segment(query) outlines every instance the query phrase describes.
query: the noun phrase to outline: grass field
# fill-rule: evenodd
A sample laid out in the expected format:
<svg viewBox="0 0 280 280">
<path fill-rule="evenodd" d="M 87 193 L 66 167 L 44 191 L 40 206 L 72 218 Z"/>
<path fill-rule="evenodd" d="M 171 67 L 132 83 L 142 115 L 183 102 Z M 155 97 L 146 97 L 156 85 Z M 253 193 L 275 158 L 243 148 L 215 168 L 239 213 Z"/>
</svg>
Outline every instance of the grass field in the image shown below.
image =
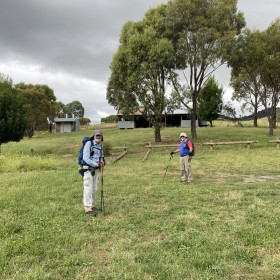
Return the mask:
<svg viewBox="0 0 280 280">
<path fill-rule="evenodd" d="M 103 128 L 104 140 L 115 146 L 129 145 L 129 153 L 115 164 L 111 163 L 119 151 L 107 159 L 108 163 L 104 170 L 104 183 L 106 215 L 100 214 L 95 218 L 88 217 L 83 213 L 82 196 L 82 180 L 77 171 L 76 161 L 82 137 L 91 134 L 92 130 L 61 134 L 40 133 L 31 139 L 25 139 L 20 142 L 2 145 L 0 157 L 0 279 L 140 279 L 195 279 L 200 280 L 215 279 L 280 279 L 280 152 L 267 136 L 268 128 L 245 128 L 217 126 L 212 128 L 198 128 L 198 139 L 195 143 L 196 154 L 192 161 L 194 182 L 186 184 L 180 182 L 179 159 L 177 154 L 170 160 L 170 148 L 154 149 L 146 161 L 142 162 L 146 152 L 145 145 L 153 142 L 153 129 L 119 130 L 113 127 Z M 212 151 L 201 143 L 210 140 L 248 140 L 258 140 L 249 150 L 244 146 L 218 146 Z M 177 128 L 162 129 L 162 143 L 176 143 L 181 129 Z M 273 138 L 279 138 L 280 132 L 278 128 Z"/>
</svg>

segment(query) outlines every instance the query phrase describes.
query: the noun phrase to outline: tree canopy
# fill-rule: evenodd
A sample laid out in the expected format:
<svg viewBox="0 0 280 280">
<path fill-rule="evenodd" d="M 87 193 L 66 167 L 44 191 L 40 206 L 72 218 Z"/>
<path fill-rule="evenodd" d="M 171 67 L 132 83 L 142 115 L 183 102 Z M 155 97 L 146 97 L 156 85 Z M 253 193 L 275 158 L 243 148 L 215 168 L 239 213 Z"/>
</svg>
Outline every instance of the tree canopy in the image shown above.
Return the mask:
<svg viewBox="0 0 280 280">
<path fill-rule="evenodd" d="M 153 125 L 155 133 L 155 142 L 161 142 L 160 129 L 164 111 L 167 108 L 170 101 L 167 95 L 167 88 L 176 77 L 174 70 L 175 66 L 175 55 L 173 46 L 171 41 L 167 38 L 165 21 L 166 15 L 166 5 L 161 5 L 157 7 L 149 10 L 142 21 L 136 22 L 127 22 L 123 27 L 120 38 L 120 44 L 111 64 L 111 74 L 107 89 L 107 101 L 125 116 L 140 111 L 148 120 Z"/>
<path fill-rule="evenodd" d="M 245 25 L 243 14 L 237 11 L 237 0 L 171 0 L 167 4 L 148 10 L 143 20 L 138 22 L 129 22 L 124 25 L 120 38 L 120 45 L 111 65 L 111 75 L 107 89 L 107 98 L 110 104 L 123 113 L 139 111 L 145 115 L 155 129 L 155 140 L 160 142 L 160 125 L 163 112 L 168 108 L 173 109 L 176 103 L 175 98 L 184 105 L 192 103 L 188 108 L 192 114 L 191 130 L 193 139 L 197 137 L 196 130 L 197 103 L 202 88 L 205 82 L 214 71 L 225 62 L 231 51 L 232 46 L 241 30 Z M 186 71 L 188 78 L 186 82 L 178 81 L 181 71 Z M 167 91 L 170 86 L 176 93 L 167 98 Z"/>
<path fill-rule="evenodd" d="M 5 76 L 0 74 L 0 144 L 9 142 L 10 141 L 19 141 L 23 138 L 26 126 L 26 113 L 25 102 L 24 98 L 17 93 L 13 86 L 11 79 Z"/>
<path fill-rule="evenodd" d="M 257 127 L 257 118 L 258 110 L 261 105 L 261 98 L 265 95 L 266 89 L 263 83 L 261 72 L 262 64 L 265 54 L 263 44 L 262 33 L 257 30 L 253 31 L 246 29 L 238 36 L 235 47 L 229 60 L 229 64 L 232 66 L 231 77 L 231 86 L 233 87 L 234 91 L 232 98 L 240 102 L 244 101 L 242 108 L 253 112 L 254 118 L 254 126 Z"/>
<path fill-rule="evenodd" d="M 45 130 L 52 127 L 55 117 L 65 117 L 67 113 L 71 118 L 73 114 L 83 122 L 87 123 L 91 122 L 88 118 L 84 118 L 84 108 L 79 101 L 74 101 L 66 105 L 61 102 L 58 102 L 53 90 L 48 85 L 30 84 L 26 84 L 22 82 L 14 86 L 11 79 L 3 74 L 0 73 L 1 97 L 1 123 L 2 143 L 4 143 L 4 136 L 9 134 L 6 128 L 4 128 L 4 118 L 6 123 L 6 117 L 11 114 L 8 110 L 16 110 L 15 108 L 19 108 L 19 110 L 22 114 L 22 123 L 17 125 L 24 124 L 26 135 L 31 138 L 36 130 Z M 10 123 L 16 122 L 16 113 L 14 118 L 10 119 Z M 14 141 L 22 136 L 14 136 Z M 22 135 L 21 129 L 18 129 L 19 135 Z M 10 129 L 17 126 L 14 124 Z M 13 102 L 14 107 L 11 107 Z M 20 109 L 21 104 L 23 108 Z"/>
<path fill-rule="evenodd" d="M 271 24 L 267 30 L 261 32 L 257 30 L 251 31 L 247 29 L 238 36 L 237 43 L 229 60 L 229 64 L 232 68 L 231 79 L 231 83 L 235 91 L 232 97 L 237 100 L 245 100 L 245 105 L 251 105 L 254 109 L 255 119 L 254 123 L 257 124 L 257 114 L 259 106 L 263 106 L 267 112 L 269 124 L 269 135 L 273 136 L 273 130 L 276 126 L 276 109 L 279 102 L 280 80 L 280 57 L 279 53 L 280 47 L 280 20 L 278 19 Z"/>
<path fill-rule="evenodd" d="M 269 99 L 268 106 L 265 106 L 265 108 L 270 107 L 272 113 L 268 114 L 269 126 L 269 135 L 272 136 L 273 134 L 273 130 L 276 126 L 277 105 L 280 99 L 280 17 L 273 22 L 271 24 L 265 32 L 265 49 L 266 53 L 262 70 L 263 72 L 263 77 L 264 83 L 268 89 L 270 94 Z"/>
<path fill-rule="evenodd" d="M 25 99 L 27 111 L 27 127 L 26 132 L 28 137 L 32 137 L 36 129 L 45 129 L 47 126 L 47 117 L 56 113 L 52 110 L 55 109 L 54 104 L 56 100 L 53 90 L 46 85 L 37 85 L 20 83 L 15 86 L 18 93 L 22 95 Z"/>
<path fill-rule="evenodd" d="M 236 37 L 245 25 L 245 21 L 242 13 L 237 11 L 237 0 L 171 0 L 168 4 L 167 22 L 169 33 L 173 43 L 176 54 L 176 67 L 181 70 L 186 70 L 188 78 L 186 81 L 187 87 L 175 87 L 180 98 L 182 100 L 191 96 L 192 108 L 191 133 L 193 138 L 197 138 L 195 121 L 197 113 L 197 104 L 200 93 L 203 86 L 208 77 L 219 67 L 225 62 L 231 51 L 231 49 Z M 182 88 L 188 89 L 182 92 Z M 188 99 L 185 104 L 189 103 Z"/>
<path fill-rule="evenodd" d="M 198 110 L 198 117 L 203 120 L 208 121 L 209 121 L 211 126 L 212 126 L 212 122 L 218 118 L 222 110 L 222 106 L 223 102 L 222 98 L 223 94 L 223 88 L 219 86 L 217 82 L 214 77 L 210 77 L 202 89 L 199 97 Z"/>
<path fill-rule="evenodd" d="M 68 117 L 72 117 L 73 114 L 76 118 L 83 118 L 84 116 L 84 108 L 80 101 L 75 100 L 70 103 L 66 104 L 64 110 L 65 114 L 69 115 L 68 116 Z"/>
</svg>

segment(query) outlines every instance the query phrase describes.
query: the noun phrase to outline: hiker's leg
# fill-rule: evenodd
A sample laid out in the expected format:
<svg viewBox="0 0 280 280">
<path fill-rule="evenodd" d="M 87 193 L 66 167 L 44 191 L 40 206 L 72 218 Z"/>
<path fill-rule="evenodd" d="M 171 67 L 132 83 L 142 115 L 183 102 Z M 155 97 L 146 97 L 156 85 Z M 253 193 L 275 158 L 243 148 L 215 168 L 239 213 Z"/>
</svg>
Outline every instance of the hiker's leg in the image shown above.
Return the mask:
<svg viewBox="0 0 280 280">
<path fill-rule="evenodd" d="M 184 158 L 183 156 L 184 162 L 184 167 L 185 181 L 188 182 L 189 182 L 189 163 L 188 158 L 189 160 L 189 156 L 185 156 Z"/>
<path fill-rule="evenodd" d="M 191 182 L 193 179 L 192 173 L 191 162 L 191 157 L 188 156 L 188 182 Z"/>
<path fill-rule="evenodd" d="M 99 169 L 96 169 L 95 171 L 95 175 L 93 177 L 93 188 L 92 197 L 93 195 L 92 205 L 95 205 L 96 200 L 96 196 L 98 184 L 98 179 Z"/>
<path fill-rule="evenodd" d="M 187 180 L 185 169 L 185 157 L 180 157 L 180 163 L 181 177 L 181 181 L 184 182 Z"/>
<path fill-rule="evenodd" d="M 84 174 L 83 181 L 84 188 L 83 193 L 83 203 L 86 211 L 88 211 L 92 208 L 93 204 L 93 198 L 92 200 L 93 192 L 93 176 L 92 176 L 90 171 L 86 171 Z"/>
</svg>

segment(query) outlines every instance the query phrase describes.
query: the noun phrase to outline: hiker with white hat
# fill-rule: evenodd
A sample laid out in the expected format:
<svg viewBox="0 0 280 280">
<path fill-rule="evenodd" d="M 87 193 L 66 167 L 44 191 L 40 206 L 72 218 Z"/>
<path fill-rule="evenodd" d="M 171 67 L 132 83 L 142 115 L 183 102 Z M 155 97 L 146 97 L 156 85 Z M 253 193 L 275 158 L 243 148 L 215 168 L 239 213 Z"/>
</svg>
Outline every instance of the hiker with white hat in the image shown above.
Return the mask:
<svg viewBox="0 0 280 280">
<path fill-rule="evenodd" d="M 175 153 L 179 152 L 180 154 L 180 161 L 181 177 L 181 181 L 184 182 L 190 183 L 191 182 L 193 178 L 192 179 L 191 159 L 194 152 L 194 149 L 193 144 L 190 139 L 187 138 L 187 134 L 183 132 L 181 133 L 180 134 L 180 144 L 178 148 L 170 153 L 172 155 Z"/>
</svg>

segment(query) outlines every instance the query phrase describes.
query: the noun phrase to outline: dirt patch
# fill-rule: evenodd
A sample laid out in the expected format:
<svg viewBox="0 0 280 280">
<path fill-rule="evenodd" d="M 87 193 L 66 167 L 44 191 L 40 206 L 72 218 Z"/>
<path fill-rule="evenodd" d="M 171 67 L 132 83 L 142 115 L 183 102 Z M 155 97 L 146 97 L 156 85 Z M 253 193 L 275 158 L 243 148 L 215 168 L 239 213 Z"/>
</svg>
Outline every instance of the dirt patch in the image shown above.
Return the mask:
<svg viewBox="0 0 280 280">
<path fill-rule="evenodd" d="M 61 157 L 65 158 L 69 158 L 73 156 L 73 154 L 65 154 Z"/>
<path fill-rule="evenodd" d="M 82 145 L 74 144 L 76 145 L 70 144 L 65 144 L 66 147 L 75 148 L 75 147 L 79 147 Z"/>
<path fill-rule="evenodd" d="M 230 191 L 226 193 L 224 197 L 225 200 L 228 201 L 237 200 L 241 199 L 244 195 L 244 193 L 240 191 Z"/>
<path fill-rule="evenodd" d="M 248 175 L 250 176 L 244 176 L 243 180 L 244 182 L 242 183 L 251 183 L 260 182 L 273 181 L 277 181 L 275 180 L 279 181 L 280 177 L 280 175 L 276 175 L 262 176 Z"/>
</svg>

